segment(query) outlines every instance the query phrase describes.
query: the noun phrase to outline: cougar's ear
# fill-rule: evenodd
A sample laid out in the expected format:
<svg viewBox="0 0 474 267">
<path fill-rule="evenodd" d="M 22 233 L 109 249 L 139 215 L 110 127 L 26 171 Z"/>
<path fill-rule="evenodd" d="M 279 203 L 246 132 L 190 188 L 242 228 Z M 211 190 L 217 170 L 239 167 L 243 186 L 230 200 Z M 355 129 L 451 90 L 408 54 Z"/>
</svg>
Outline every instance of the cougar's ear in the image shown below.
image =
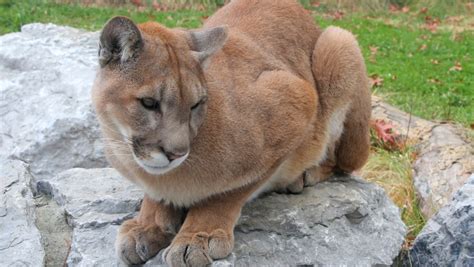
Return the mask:
<svg viewBox="0 0 474 267">
<path fill-rule="evenodd" d="M 99 61 L 101 68 L 112 62 L 117 61 L 122 64 L 126 63 L 129 60 L 137 56 L 143 46 L 143 41 L 139 30 L 135 24 L 129 19 L 125 17 L 118 16 L 109 20 L 101 31 L 99 47 Z"/>
<path fill-rule="evenodd" d="M 227 39 L 228 34 L 228 30 L 227 26 L 219 26 L 217 27 L 193 31 L 190 33 L 191 37 L 191 47 L 193 55 L 194 55 L 203 67 L 205 67 L 208 59 L 215 53 L 221 49 L 225 43 Z"/>
</svg>

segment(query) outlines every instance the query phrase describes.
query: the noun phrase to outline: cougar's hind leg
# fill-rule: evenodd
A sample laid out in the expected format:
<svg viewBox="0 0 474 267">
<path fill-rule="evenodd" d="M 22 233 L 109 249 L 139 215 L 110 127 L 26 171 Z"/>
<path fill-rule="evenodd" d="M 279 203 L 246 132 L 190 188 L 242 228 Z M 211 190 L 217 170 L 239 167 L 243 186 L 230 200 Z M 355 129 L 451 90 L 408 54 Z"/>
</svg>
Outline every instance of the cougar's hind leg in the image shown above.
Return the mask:
<svg viewBox="0 0 474 267">
<path fill-rule="evenodd" d="M 352 107 L 347 116 L 344 126 L 344 131 L 341 136 L 336 152 L 336 165 L 337 171 L 341 171 L 346 173 L 350 173 L 363 167 L 368 158 L 370 147 L 369 124 L 371 107 L 370 99 L 358 99 L 353 103 Z"/>
<path fill-rule="evenodd" d="M 356 39 L 350 32 L 337 27 L 329 27 L 320 35 L 313 52 L 313 73 L 316 82 L 321 108 L 320 113 L 321 121 L 326 120 L 328 131 L 328 147 L 334 146 L 334 151 L 328 150 L 329 156 L 334 156 L 334 162 L 328 157 L 329 162 L 322 162 L 321 168 L 327 168 L 334 164 L 336 170 L 349 173 L 362 167 L 368 158 L 369 148 L 369 124 L 371 109 L 370 91 L 364 61 Z"/>
</svg>

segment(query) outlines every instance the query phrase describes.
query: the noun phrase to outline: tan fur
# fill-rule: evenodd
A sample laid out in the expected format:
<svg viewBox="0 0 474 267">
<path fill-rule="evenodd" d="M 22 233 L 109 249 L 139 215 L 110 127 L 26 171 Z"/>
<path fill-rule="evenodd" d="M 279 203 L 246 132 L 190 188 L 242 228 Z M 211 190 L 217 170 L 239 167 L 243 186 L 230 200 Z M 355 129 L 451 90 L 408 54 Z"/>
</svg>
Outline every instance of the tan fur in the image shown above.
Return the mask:
<svg viewBox="0 0 474 267">
<path fill-rule="evenodd" d="M 333 26 L 322 32 L 313 24 L 312 19 L 295 1 L 285 0 L 234 0 L 207 20 L 203 29 L 195 32 L 166 28 L 154 22 L 139 25 L 137 29 L 125 18 L 113 20 L 104 28 L 101 39 L 101 65 L 93 90 L 93 100 L 106 141 L 107 155 L 111 164 L 126 177 L 144 188 L 146 195 L 139 217 L 123 224 L 117 240 L 117 251 L 122 260 L 129 264 L 143 263 L 171 242 L 165 253 L 166 261 L 173 266 L 201 266 L 228 255 L 233 248 L 233 228 L 246 201 L 264 191 L 275 190 L 299 193 L 305 184 L 310 185 L 327 177 L 334 171 L 351 172 L 362 167 L 368 156 L 369 147 L 368 124 L 371 107 L 364 62 L 355 38 L 348 32 Z M 180 162 L 158 174 L 152 174 L 139 164 L 163 159 L 166 152 L 172 155 L 185 155 Z M 161 112 L 144 110 L 138 99 L 151 96 L 160 100 Z M 198 112 L 190 112 L 190 108 L 203 99 Z M 183 225 L 171 243 L 174 232 L 168 229 L 178 228 Z M 117 54 L 117 49 L 128 54 Z"/>
</svg>

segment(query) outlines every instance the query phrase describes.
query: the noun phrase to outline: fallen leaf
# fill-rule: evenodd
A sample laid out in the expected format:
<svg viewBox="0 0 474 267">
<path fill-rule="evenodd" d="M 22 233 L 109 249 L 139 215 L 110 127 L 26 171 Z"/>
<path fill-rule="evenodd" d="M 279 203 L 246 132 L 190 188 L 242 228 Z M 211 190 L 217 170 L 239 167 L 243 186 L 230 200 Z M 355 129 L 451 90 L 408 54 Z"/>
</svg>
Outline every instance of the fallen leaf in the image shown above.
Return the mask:
<svg viewBox="0 0 474 267">
<path fill-rule="evenodd" d="M 143 5 L 141 4 L 143 4 L 141 0 L 131 0 L 131 3 L 136 6 L 138 7 Z"/>
<path fill-rule="evenodd" d="M 399 7 L 397 5 L 391 4 L 389 6 L 389 11 L 394 13 L 399 11 Z"/>
<path fill-rule="evenodd" d="M 318 8 L 320 6 L 320 2 L 314 2 L 310 5 L 313 7 Z"/>
<path fill-rule="evenodd" d="M 449 71 L 462 71 L 463 67 L 462 69 L 461 63 L 457 61 L 454 66 L 449 69 Z"/>
<path fill-rule="evenodd" d="M 201 4 L 200 3 L 197 7 L 197 10 L 202 11 L 206 10 L 206 9 L 205 5 Z"/>
<path fill-rule="evenodd" d="M 430 24 L 425 24 L 425 28 L 431 32 L 434 33 L 436 33 L 438 26 L 438 24 L 436 23 L 428 23 Z"/>
<path fill-rule="evenodd" d="M 437 18 L 433 18 L 430 16 L 426 16 L 425 19 L 425 23 L 422 27 L 434 33 L 436 32 L 439 25 L 441 21 Z"/>
<path fill-rule="evenodd" d="M 383 120 L 376 119 L 375 121 L 372 121 L 372 127 L 375 131 L 379 139 L 384 142 L 393 142 L 395 141 L 394 136 L 394 125 L 390 122 L 386 122 Z"/>
<path fill-rule="evenodd" d="M 370 82 L 371 88 L 376 87 L 381 87 L 383 84 L 384 79 L 378 76 L 377 74 L 374 74 L 370 76 Z"/>
<path fill-rule="evenodd" d="M 378 52 L 378 47 L 374 46 L 369 46 L 370 53 L 374 55 Z"/>
<path fill-rule="evenodd" d="M 427 35 L 424 34 L 419 37 L 424 40 L 428 40 L 430 37 L 431 36 Z"/>
<path fill-rule="evenodd" d="M 371 120 L 370 126 L 378 142 L 377 143 L 386 149 L 392 151 L 397 150 L 399 151 L 405 148 L 404 139 L 407 139 L 403 137 L 395 131 L 395 126 L 391 122 L 387 122 L 381 119 Z"/>
<path fill-rule="evenodd" d="M 374 46 L 369 46 L 370 53 L 369 60 L 370 62 L 375 63 L 376 61 L 376 55 L 378 51 L 378 47 Z"/>
<path fill-rule="evenodd" d="M 152 2 L 152 5 L 153 9 L 158 11 L 162 11 L 162 7 L 160 3 L 159 3 L 155 0 Z"/>
<path fill-rule="evenodd" d="M 419 49 L 421 51 L 423 51 L 427 49 L 427 45 L 426 44 L 422 44 Z"/>
<path fill-rule="evenodd" d="M 428 12 L 428 8 L 426 7 L 422 7 L 419 12 L 421 14 L 426 14 Z"/>
<path fill-rule="evenodd" d="M 431 59 L 431 63 L 435 65 L 438 65 L 439 63 L 439 61 L 435 59 Z"/>
<path fill-rule="evenodd" d="M 404 6 L 401 10 L 402 13 L 407 13 L 411 10 L 410 9 L 408 6 Z"/>
<path fill-rule="evenodd" d="M 440 80 L 436 78 L 432 78 L 432 79 L 427 80 L 431 83 L 436 84 L 441 84 L 441 81 Z"/>
<path fill-rule="evenodd" d="M 336 11 L 332 14 L 333 19 L 335 20 L 339 20 L 343 18 L 344 16 L 344 12 L 342 11 L 338 11 L 340 10 Z"/>
</svg>

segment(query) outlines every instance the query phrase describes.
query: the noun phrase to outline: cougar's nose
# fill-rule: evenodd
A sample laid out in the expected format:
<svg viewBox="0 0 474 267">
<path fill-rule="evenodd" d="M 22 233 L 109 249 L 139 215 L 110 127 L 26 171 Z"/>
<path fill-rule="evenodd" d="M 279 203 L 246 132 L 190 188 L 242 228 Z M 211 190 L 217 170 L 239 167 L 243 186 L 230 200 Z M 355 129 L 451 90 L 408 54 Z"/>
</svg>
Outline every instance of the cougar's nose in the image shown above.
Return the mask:
<svg viewBox="0 0 474 267">
<path fill-rule="evenodd" d="M 164 153 L 170 162 L 185 155 L 187 153 L 179 152 L 180 153 L 168 152 L 163 150 L 164 152 Z"/>
</svg>

